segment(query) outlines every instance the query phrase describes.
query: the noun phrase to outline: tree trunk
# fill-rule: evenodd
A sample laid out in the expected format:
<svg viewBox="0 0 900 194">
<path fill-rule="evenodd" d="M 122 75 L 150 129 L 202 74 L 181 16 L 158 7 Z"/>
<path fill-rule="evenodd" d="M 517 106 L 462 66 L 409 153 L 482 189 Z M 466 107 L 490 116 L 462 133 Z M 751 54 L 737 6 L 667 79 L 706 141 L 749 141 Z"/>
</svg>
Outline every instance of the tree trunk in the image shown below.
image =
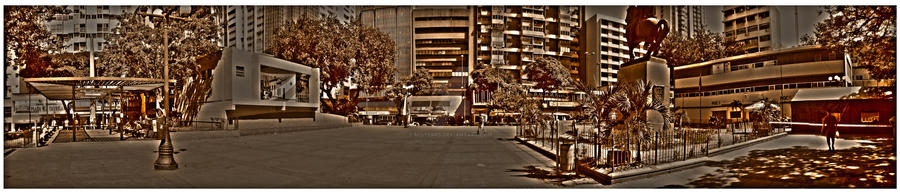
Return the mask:
<svg viewBox="0 0 900 194">
<path fill-rule="evenodd" d="M 329 87 L 324 84 L 320 87 L 320 93 L 324 94 L 330 103 L 321 103 L 324 111 L 322 112 L 334 113 L 335 106 L 337 103 L 330 91 L 334 88 L 333 87 Z"/>
</svg>

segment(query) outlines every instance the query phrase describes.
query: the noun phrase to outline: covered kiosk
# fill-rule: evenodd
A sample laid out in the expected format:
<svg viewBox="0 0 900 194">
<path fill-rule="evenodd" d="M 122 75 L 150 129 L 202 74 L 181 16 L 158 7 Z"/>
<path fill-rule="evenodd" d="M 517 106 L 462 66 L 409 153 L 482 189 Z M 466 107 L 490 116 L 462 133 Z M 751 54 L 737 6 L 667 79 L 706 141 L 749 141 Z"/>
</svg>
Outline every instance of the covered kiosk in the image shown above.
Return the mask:
<svg viewBox="0 0 900 194">
<path fill-rule="evenodd" d="M 70 100 L 73 102 L 80 100 L 91 100 L 102 104 L 100 112 L 107 114 L 101 122 L 101 126 L 109 126 L 115 122 L 112 118 L 111 113 L 116 111 L 123 112 L 124 107 L 123 98 L 127 96 L 129 92 L 145 92 L 157 89 L 164 86 L 165 82 L 163 79 L 125 77 L 42 77 L 40 78 L 25 78 L 24 81 L 49 100 Z M 79 122 L 80 126 L 73 125 L 73 141 L 77 141 L 74 129 L 84 125 Z M 121 125 L 117 125 L 117 131 L 122 131 Z M 75 108 L 64 105 L 68 109 L 72 109 L 74 114 Z M 173 83 L 176 81 L 170 78 L 169 83 Z M 91 112 L 95 112 L 93 105 Z M 70 119 L 78 119 L 71 116 Z"/>
<path fill-rule="evenodd" d="M 861 87 L 836 87 L 834 88 L 826 88 L 804 89 L 799 90 L 791 102 L 792 110 L 792 120 L 791 125 L 793 133 L 820 133 L 825 115 L 830 114 L 835 116 L 838 120 L 837 127 L 840 134 L 893 135 L 896 131 L 894 124 L 896 113 L 896 101 L 893 97 L 875 98 L 852 95 L 860 92 Z"/>
</svg>

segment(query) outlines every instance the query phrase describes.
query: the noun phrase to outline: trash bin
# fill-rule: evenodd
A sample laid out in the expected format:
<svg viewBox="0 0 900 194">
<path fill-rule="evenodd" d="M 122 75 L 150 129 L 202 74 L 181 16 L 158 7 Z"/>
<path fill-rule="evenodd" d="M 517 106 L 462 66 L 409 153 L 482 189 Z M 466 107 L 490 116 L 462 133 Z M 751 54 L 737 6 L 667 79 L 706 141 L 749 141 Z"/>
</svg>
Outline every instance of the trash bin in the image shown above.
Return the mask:
<svg viewBox="0 0 900 194">
<path fill-rule="evenodd" d="M 563 171 L 571 171 L 573 170 L 575 161 L 574 160 L 574 153 L 573 144 L 561 144 L 560 149 L 560 153 L 557 161 L 559 165 L 560 170 Z"/>
</svg>

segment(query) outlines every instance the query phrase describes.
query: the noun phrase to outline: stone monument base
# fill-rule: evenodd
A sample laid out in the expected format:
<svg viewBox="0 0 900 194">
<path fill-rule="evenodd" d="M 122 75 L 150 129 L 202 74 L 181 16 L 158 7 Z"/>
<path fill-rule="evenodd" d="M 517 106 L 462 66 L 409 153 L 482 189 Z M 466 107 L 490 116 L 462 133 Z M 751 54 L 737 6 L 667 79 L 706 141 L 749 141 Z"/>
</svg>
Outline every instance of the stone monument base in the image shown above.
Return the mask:
<svg viewBox="0 0 900 194">
<path fill-rule="evenodd" d="M 670 70 L 665 59 L 651 56 L 649 59 L 630 61 L 632 62 L 624 63 L 618 72 L 618 82 L 624 84 L 633 83 L 642 80 L 646 83 L 653 85 L 653 100 L 661 100 L 664 106 L 670 106 L 672 97 L 671 89 L 671 83 Z M 650 110 L 646 112 L 651 125 L 655 129 L 662 129 L 664 119 L 661 113 Z"/>
</svg>

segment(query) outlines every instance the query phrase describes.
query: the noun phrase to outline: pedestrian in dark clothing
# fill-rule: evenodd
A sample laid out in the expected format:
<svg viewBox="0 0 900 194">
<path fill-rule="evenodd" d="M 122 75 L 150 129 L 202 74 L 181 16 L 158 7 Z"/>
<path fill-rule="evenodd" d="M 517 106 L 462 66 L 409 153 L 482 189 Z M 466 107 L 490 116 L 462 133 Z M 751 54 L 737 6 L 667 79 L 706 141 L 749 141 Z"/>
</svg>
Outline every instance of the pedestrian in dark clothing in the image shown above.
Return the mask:
<svg viewBox="0 0 900 194">
<path fill-rule="evenodd" d="M 823 119 L 823 125 L 822 132 L 825 137 L 826 135 L 826 142 L 828 145 L 829 150 L 832 151 L 835 149 L 834 146 L 835 138 L 837 134 L 837 128 L 836 123 L 837 125 L 838 121 L 836 117 L 829 113 Z"/>
</svg>

